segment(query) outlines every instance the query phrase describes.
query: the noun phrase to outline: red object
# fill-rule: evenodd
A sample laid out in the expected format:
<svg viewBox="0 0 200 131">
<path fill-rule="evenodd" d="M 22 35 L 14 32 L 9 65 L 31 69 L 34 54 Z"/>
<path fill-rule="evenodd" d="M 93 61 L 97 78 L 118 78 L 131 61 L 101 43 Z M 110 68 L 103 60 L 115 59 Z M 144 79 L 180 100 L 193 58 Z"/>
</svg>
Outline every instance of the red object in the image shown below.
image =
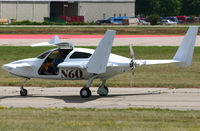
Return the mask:
<svg viewBox="0 0 200 131">
<path fill-rule="evenodd" d="M 37 34 L 39 35 L 0 35 L 0 39 L 51 39 L 55 36 L 53 35 L 41 35 Z M 116 35 L 115 38 L 141 38 L 148 37 L 146 38 L 153 37 L 183 37 L 183 35 Z M 60 39 L 81 39 L 96 38 L 103 38 L 103 35 L 58 35 Z"/>
<path fill-rule="evenodd" d="M 181 23 L 185 23 L 187 21 L 187 17 L 185 16 L 177 16 L 179 22 Z"/>
<path fill-rule="evenodd" d="M 84 16 L 59 16 L 59 18 L 66 21 L 70 23 L 73 22 L 84 22 Z"/>
<path fill-rule="evenodd" d="M 138 19 L 147 21 L 147 18 L 138 18 Z"/>
</svg>

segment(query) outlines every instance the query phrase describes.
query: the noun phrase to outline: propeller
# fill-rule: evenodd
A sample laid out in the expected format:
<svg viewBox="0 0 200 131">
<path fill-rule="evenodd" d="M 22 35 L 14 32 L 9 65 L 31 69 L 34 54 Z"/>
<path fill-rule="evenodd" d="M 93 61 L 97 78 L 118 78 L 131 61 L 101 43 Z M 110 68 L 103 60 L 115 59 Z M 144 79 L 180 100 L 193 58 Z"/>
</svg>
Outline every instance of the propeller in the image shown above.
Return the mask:
<svg viewBox="0 0 200 131">
<path fill-rule="evenodd" d="M 134 45 L 130 44 L 129 46 L 131 57 L 132 61 L 131 59 L 130 66 L 132 70 L 131 81 L 130 83 L 131 87 L 132 87 L 134 79 L 134 70 L 136 66 L 135 58 L 134 51 L 132 47 Z"/>
</svg>

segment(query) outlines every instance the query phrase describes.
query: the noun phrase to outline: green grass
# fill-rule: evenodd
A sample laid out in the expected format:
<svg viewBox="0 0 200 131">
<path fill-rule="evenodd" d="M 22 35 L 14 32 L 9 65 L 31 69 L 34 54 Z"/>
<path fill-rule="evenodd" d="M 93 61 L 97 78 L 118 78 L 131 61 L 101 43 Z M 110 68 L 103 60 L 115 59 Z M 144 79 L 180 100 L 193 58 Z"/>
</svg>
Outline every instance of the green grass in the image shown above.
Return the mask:
<svg viewBox="0 0 200 131">
<path fill-rule="evenodd" d="M 58 131 L 75 130 L 80 131 L 84 130 L 91 131 L 99 131 L 108 130 L 125 131 L 129 130 L 140 131 L 196 131 L 200 130 L 200 111 L 179 111 L 156 109 L 143 109 L 139 108 L 119 109 L 84 109 L 66 108 L 60 109 L 52 108 L 46 109 L 24 108 L 0 108 L 0 131 Z"/>
<path fill-rule="evenodd" d="M 200 82 L 199 80 L 200 76 L 200 60 L 199 62 L 200 54 L 200 47 L 195 47 L 195 52 L 194 54 L 192 66 L 188 67 L 174 67 L 173 64 L 161 65 L 157 65 L 137 67 L 135 72 L 135 76 L 134 87 L 165 87 L 178 88 L 189 87 L 200 88 Z M 29 47 L 15 47 L 1 46 L 0 49 L 1 54 L 0 57 L 0 66 L 7 63 L 17 60 L 31 57 L 35 57 L 44 51 L 51 48 L 47 47 L 42 47 L 37 48 Z M 178 47 L 138 47 L 134 47 L 136 59 L 172 59 Z M 37 86 L 46 87 L 67 86 L 84 86 L 88 81 L 73 81 L 51 80 L 36 79 L 32 79 L 26 83 L 25 86 Z M 130 87 L 131 72 L 127 72 L 129 73 L 122 74 L 108 80 L 107 82 L 107 86 L 112 87 Z M 22 80 L 22 79 L 10 75 L 0 67 L 0 85 L 5 86 L 19 86 Z M 126 57 L 130 57 L 129 48 L 125 46 L 120 47 L 113 47 L 112 52 Z M 98 86 L 102 83 L 98 80 L 94 80 L 92 86 Z M 87 47 L 90 48 L 96 48 L 94 47 Z"/>
<path fill-rule="evenodd" d="M 189 27 L 179 27 L 161 26 L 158 27 L 154 26 L 144 26 L 140 27 L 124 26 L 103 26 L 95 27 L 89 26 L 85 27 L 79 26 L 57 27 L 12 27 L 6 26 L 8 27 L 1 27 L 0 25 L 0 34 L 66 34 L 76 34 L 80 35 L 84 34 L 84 35 L 88 34 L 97 35 L 102 35 L 106 32 L 105 31 L 109 29 L 116 30 L 118 35 L 140 35 L 144 34 L 153 35 L 184 35 L 186 32 L 188 28 Z M 199 33 L 200 35 L 200 30 Z"/>
</svg>

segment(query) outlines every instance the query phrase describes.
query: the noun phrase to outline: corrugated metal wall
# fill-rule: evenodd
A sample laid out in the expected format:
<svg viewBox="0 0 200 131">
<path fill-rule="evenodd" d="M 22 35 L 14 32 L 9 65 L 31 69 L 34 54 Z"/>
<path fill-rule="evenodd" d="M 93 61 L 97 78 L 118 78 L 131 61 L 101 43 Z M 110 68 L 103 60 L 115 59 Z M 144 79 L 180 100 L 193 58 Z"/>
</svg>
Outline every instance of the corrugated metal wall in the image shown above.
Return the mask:
<svg viewBox="0 0 200 131">
<path fill-rule="evenodd" d="M 49 17 L 49 2 L 1 2 L 1 6 L 0 10 L 1 14 L 1 18 L 14 19 L 15 19 L 19 21 L 26 20 L 42 22 L 44 19 L 44 17 Z"/>
<path fill-rule="evenodd" d="M 125 16 L 123 15 L 130 16 L 135 16 L 135 4 L 134 0 L 129 2 L 80 2 L 70 3 L 65 10 L 65 15 L 69 15 L 70 16 L 75 15 L 84 16 L 85 18 L 85 22 L 89 22 L 98 20 L 99 19 L 106 19 L 112 16 Z M 32 2 L 34 1 L 24 2 L 25 1 L 16 2 L 0 1 L 0 18 L 17 19 L 15 20 L 21 21 L 23 20 L 38 21 L 40 22 L 44 20 L 44 17 L 50 17 L 50 2 Z M 75 7 L 73 8 L 68 8 L 70 7 Z M 73 5 L 74 6 L 69 6 L 69 5 Z M 76 9 L 78 10 L 73 10 Z"/>
<path fill-rule="evenodd" d="M 81 16 L 85 16 L 85 21 L 87 22 L 95 21 L 101 19 L 106 19 L 112 16 L 116 16 L 116 17 L 121 15 L 122 16 L 127 15 L 125 16 L 130 16 L 134 17 L 135 15 L 135 2 L 80 2 L 79 5 L 79 15 Z"/>
</svg>

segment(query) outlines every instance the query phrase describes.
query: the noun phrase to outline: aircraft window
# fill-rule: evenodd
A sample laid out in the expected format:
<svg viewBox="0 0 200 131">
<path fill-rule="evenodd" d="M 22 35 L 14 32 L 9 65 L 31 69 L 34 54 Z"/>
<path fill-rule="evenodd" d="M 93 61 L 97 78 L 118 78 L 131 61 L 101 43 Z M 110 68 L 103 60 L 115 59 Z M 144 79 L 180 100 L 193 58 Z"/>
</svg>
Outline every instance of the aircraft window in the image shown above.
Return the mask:
<svg viewBox="0 0 200 131">
<path fill-rule="evenodd" d="M 39 55 L 37 58 L 42 59 L 43 59 L 49 54 L 50 50 L 48 51 L 47 51 Z"/>
<path fill-rule="evenodd" d="M 70 57 L 70 59 L 74 59 L 85 58 L 89 58 L 92 54 L 81 52 L 74 52 Z"/>
<path fill-rule="evenodd" d="M 52 51 L 50 55 L 49 55 L 41 66 L 38 72 L 41 75 L 58 75 L 59 73 L 59 68 L 57 67 L 58 65 L 59 64 L 64 61 L 64 60 L 68 54 L 73 50 L 71 49 L 59 49 Z"/>
</svg>

